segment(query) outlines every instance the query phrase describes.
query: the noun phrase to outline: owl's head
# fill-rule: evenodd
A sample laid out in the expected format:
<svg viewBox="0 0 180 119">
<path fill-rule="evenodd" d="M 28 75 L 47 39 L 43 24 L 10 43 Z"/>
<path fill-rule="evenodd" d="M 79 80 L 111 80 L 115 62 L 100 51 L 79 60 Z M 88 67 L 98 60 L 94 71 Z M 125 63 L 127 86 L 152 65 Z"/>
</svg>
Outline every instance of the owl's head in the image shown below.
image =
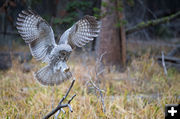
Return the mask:
<svg viewBox="0 0 180 119">
<path fill-rule="evenodd" d="M 70 45 L 66 44 L 61 44 L 57 46 L 57 51 L 56 49 L 57 53 L 57 54 L 60 60 L 65 61 L 67 61 L 72 51 L 72 49 Z"/>
</svg>

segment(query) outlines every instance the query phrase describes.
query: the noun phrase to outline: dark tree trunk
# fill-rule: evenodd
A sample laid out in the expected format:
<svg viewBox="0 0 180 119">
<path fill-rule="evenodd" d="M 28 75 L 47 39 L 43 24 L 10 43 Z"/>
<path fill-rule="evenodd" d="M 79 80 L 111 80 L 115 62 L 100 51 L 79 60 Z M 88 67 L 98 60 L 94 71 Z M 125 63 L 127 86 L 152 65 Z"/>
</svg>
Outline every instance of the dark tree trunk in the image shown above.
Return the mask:
<svg viewBox="0 0 180 119">
<path fill-rule="evenodd" d="M 111 9 L 117 7 L 117 2 L 119 2 L 119 0 L 111 1 L 113 0 L 102 0 L 102 3 L 107 3 L 107 6 L 102 6 L 102 11 L 106 14 L 104 18 L 102 18 L 102 28 L 101 30 L 99 42 L 97 44 L 97 53 L 99 56 L 104 53 L 106 52 L 106 53 L 103 58 L 103 60 L 105 64 L 105 66 L 116 66 L 117 69 L 121 69 L 125 66 L 126 60 L 126 44 L 125 40 L 126 40 L 125 34 L 123 26 L 119 27 L 117 25 L 118 21 L 122 18 L 123 15 L 116 10 L 118 9 Z"/>
<path fill-rule="evenodd" d="M 119 38 L 120 42 L 120 50 L 121 64 L 122 67 L 120 68 L 124 69 L 126 66 L 126 38 L 125 29 L 123 25 L 123 22 L 122 21 L 124 17 L 123 12 L 121 12 L 117 9 L 121 8 L 119 7 L 123 8 L 123 4 L 122 1 L 118 0 L 116 0 L 116 13 L 118 17 L 118 20 L 121 24 L 119 28 L 119 33 L 120 37 L 119 35 L 120 40 Z"/>
</svg>

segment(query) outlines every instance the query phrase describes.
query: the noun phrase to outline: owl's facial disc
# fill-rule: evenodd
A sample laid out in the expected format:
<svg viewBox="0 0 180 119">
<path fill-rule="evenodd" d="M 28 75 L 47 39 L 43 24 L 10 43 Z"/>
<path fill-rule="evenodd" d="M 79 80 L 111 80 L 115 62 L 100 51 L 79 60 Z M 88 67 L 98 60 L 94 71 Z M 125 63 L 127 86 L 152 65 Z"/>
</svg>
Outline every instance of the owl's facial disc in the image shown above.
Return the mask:
<svg viewBox="0 0 180 119">
<path fill-rule="evenodd" d="M 61 59 L 63 61 L 67 61 L 69 57 L 71 52 L 68 52 L 63 50 L 59 52 L 59 59 Z"/>
</svg>

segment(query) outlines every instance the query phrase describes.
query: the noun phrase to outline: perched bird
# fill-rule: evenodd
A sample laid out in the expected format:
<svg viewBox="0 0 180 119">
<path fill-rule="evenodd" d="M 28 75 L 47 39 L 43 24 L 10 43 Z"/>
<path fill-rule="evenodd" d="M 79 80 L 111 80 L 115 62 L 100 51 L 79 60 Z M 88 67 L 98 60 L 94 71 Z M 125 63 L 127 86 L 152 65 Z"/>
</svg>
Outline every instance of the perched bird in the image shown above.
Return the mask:
<svg viewBox="0 0 180 119">
<path fill-rule="evenodd" d="M 57 85 L 66 80 L 72 77 L 72 75 L 69 68 L 66 63 L 74 47 L 81 47 L 85 45 L 94 39 L 94 37 L 97 37 L 99 32 L 100 32 L 100 27 L 99 23 L 94 16 L 85 16 L 74 24 L 74 25 L 65 31 L 60 38 L 59 42 L 60 43 L 56 44 L 53 31 L 50 25 L 40 16 L 35 12 L 31 10 L 24 10 L 18 15 L 17 20 L 16 27 L 19 33 L 23 39 L 29 46 L 32 55 L 36 60 L 41 61 L 47 63 L 47 65 L 39 70 L 40 71 L 35 72 L 35 77 L 41 84 L 46 85 Z"/>
</svg>

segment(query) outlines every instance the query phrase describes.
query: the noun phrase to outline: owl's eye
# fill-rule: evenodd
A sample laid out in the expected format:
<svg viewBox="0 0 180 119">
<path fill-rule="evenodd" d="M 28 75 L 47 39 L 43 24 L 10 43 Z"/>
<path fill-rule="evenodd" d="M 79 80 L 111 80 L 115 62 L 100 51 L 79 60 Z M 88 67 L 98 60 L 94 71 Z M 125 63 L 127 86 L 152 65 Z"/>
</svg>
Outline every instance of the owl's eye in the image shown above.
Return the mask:
<svg viewBox="0 0 180 119">
<path fill-rule="evenodd" d="M 63 56 L 67 55 L 63 52 L 60 54 Z"/>
</svg>

